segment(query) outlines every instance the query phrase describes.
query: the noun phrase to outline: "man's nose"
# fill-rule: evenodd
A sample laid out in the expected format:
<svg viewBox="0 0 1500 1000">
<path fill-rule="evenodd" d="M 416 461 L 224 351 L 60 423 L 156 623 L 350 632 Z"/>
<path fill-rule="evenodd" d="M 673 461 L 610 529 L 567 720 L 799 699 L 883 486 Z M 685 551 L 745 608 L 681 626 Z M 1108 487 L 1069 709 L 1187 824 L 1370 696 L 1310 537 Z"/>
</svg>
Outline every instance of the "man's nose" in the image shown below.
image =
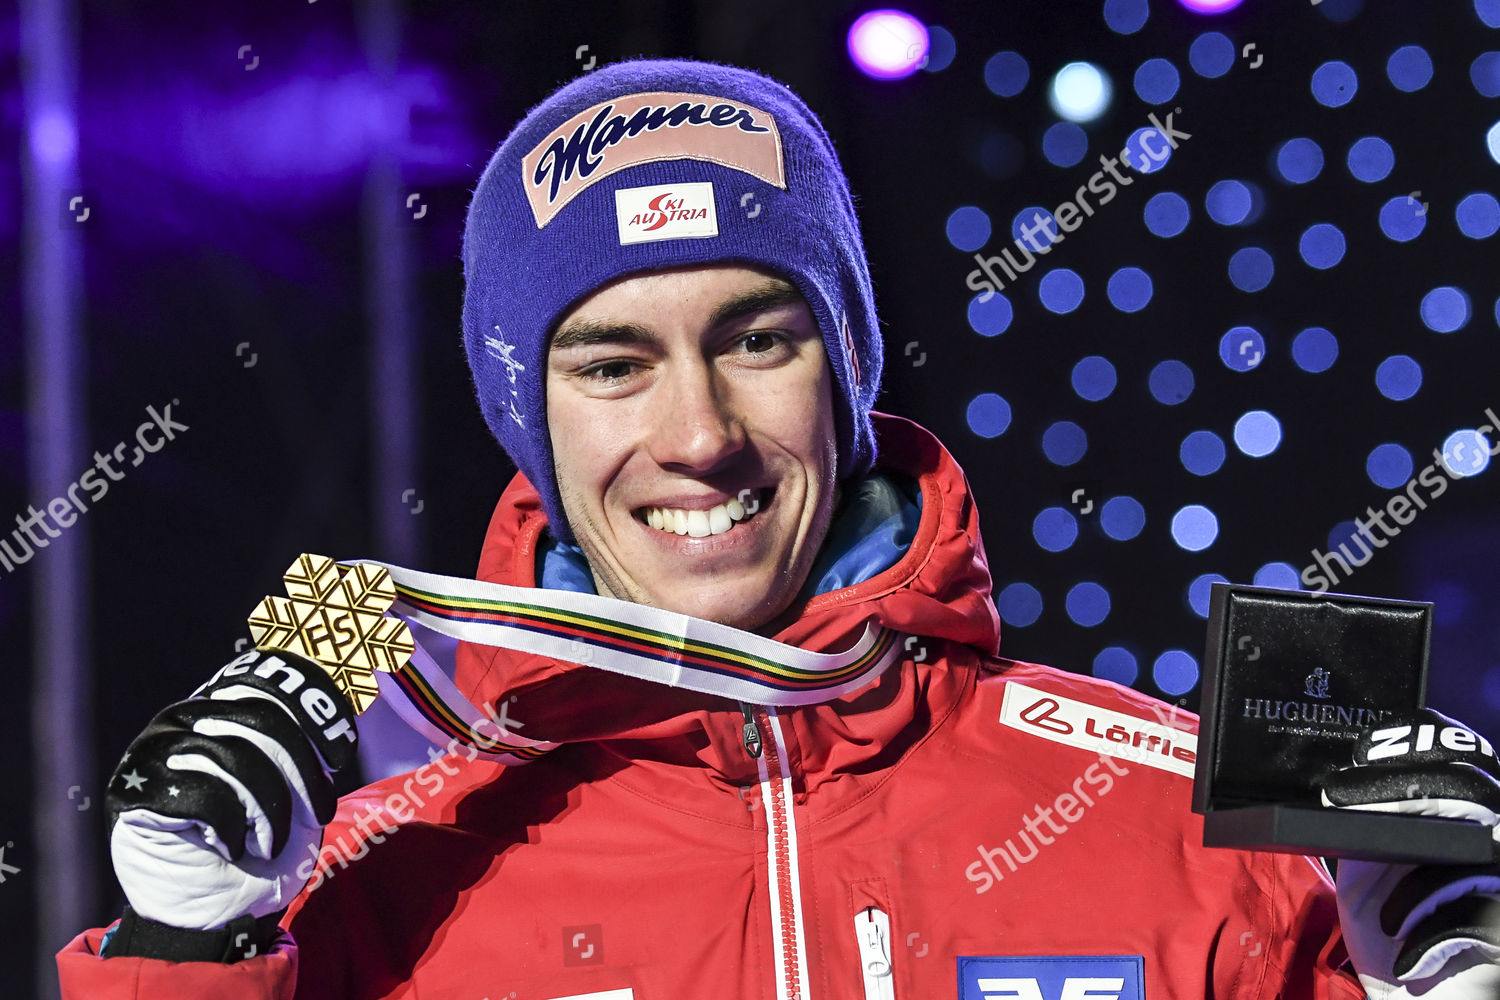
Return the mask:
<svg viewBox="0 0 1500 1000">
<path fill-rule="evenodd" d="M 659 465 L 701 474 L 715 470 L 745 445 L 746 435 L 733 390 L 710 364 L 673 365 L 666 377 L 665 391 L 656 406 L 657 412 L 649 450 Z"/>
</svg>

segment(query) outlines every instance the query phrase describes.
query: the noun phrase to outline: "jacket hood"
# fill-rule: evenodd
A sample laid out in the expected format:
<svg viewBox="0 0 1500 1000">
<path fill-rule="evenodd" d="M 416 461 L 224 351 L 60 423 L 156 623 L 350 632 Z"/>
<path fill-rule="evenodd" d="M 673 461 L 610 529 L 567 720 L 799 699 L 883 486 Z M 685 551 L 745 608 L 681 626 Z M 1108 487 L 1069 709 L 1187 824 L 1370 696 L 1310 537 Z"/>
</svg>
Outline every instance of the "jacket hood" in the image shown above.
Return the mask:
<svg viewBox="0 0 1500 1000">
<path fill-rule="evenodd" d="M 840 652 L 854 645 L 869 620 L 906 634 L 907 654 L 864 688 L 824 703 L 794 710 L 833 726 L 841 738 L 811 743 L 851 742 L 876 753 L 885 740 L 878 734 L 851 732 L 850 726 L 872 702 L 888 706 L 880 714 L 879 729 L 902 728 L 934 698 L 950 703 L 966 682 L 950 675 L 955 662 L 978 662 L 997 655 L 1000 628 L 975 505 L 962 469 L 933 434 L 907 418 L 872 412 L 879 456 L 873 472 L 889 471 L 914 479 L 922 498 L 920 519 L 910 545 L 888 568 L 857 584 L 798 599 L 758 633 L 812 652 Z M 460 690 L 476 704 L 508 702 L 508 714 L 527 738 L 560 743 L 631 740 L 633 756 L 644 752 L 638 741 L 688 741 L 667 756 L 696 755 L 701 763 L 720 764 L 709 732 L 738 732 L 742 712 L 735 702 L 551 658 L 461 642 L 457 651 L 455 679 Z M 489 525 L 476 576 L 479 581 L 537 587 L 537 557 L 548 522 L 538 492 L 520 472 L 503 493 Z M 948 643 L 941 657 L 935 646 Z"/>
</svg>

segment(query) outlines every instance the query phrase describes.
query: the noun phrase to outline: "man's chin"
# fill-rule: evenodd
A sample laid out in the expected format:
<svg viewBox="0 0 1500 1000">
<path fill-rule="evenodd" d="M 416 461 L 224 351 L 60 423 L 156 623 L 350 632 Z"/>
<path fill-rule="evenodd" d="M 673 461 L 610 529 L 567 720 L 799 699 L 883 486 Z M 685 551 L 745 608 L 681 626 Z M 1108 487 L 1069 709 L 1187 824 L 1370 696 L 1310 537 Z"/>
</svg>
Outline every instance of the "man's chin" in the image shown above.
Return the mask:
<svg viewBox="0 0 1500 1000">
<path fill-rule="evenodd" d="M 767 604 L 765 586 L 755 587 L 747 584 L 722 590 L 716 586 L 707 593 L 697 590 L 653 595 L 652 603 L 662 609 L 750 631 L 772 618 L 779 609 Z"/>
</svg>

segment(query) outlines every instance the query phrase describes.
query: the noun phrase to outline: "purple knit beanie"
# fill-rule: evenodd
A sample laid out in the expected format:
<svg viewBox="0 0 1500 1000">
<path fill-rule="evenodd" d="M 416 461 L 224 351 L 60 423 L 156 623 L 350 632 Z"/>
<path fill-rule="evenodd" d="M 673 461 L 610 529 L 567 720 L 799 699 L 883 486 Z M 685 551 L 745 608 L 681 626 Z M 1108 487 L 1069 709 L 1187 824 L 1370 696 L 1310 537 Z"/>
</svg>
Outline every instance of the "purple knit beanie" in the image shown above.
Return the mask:
<svg viewBox="0 0 1500 1000">
<path fill-rule="evenodd" d="M 808 303 L 822 334 L 834 378 L 839 480 L 868 472 L 877 456 L 869 412 L 878 392 L 883 356 L 868 268 L 850 190 L 826 131 L 804 102 L 783 84 L 746 69 L 688 60 L 631 60 L 608 65 L 569 82 L 532 109 L 492 156 L 472 196 L 464 234 L 465 295 L 463 313 L 465 348 L 484 418 L 503 448 L 540 494 L 553 536 L 573 544 L 556 483 L 545 403 L 546 352 L 552 327 L 577 300 L 615 278 L 634 272 L 713 262 L 736 262 L 763 266 L 794 282 Z"/>
</svg>

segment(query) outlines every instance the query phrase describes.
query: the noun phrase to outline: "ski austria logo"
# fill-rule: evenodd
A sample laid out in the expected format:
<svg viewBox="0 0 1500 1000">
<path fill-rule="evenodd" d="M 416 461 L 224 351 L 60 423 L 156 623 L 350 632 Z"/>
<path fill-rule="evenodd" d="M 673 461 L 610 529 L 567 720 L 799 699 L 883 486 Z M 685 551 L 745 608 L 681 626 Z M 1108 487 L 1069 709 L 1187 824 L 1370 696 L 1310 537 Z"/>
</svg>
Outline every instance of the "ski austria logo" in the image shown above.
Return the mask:
<svg viewBox="0 0 1500 1000">
<path fill-rule="evenodd" d="M 1083 956 L 1058 955 L 1054 956 L 977 957 L 960 956 L 958 960 L 960 992 L 958 1000 L 1144 1000 L 1143 957 L 1138 955 Z"/>
<path fill-rule="evenodd" d="M 669 239 L 714 237 L 719 235 L 712 182 L 685 182 L 675 184 L 619 189 L 615 191 L 618 234 L 621 245 Z"/>
<path fill-rule="evenodd" d="M 617 97 L 583 110 L 548 133 L 521 160 L 521 181 L 538 229 L 543 228 L 573 199 L 600 180 L 636 164 L 674 160 L 698 160 L 739 170 L 785 191 L 787 186 L 783 147 L 775 121 L 766 111 L 725 97 L 679 92 L 647 92 Z"/>
</svg>

